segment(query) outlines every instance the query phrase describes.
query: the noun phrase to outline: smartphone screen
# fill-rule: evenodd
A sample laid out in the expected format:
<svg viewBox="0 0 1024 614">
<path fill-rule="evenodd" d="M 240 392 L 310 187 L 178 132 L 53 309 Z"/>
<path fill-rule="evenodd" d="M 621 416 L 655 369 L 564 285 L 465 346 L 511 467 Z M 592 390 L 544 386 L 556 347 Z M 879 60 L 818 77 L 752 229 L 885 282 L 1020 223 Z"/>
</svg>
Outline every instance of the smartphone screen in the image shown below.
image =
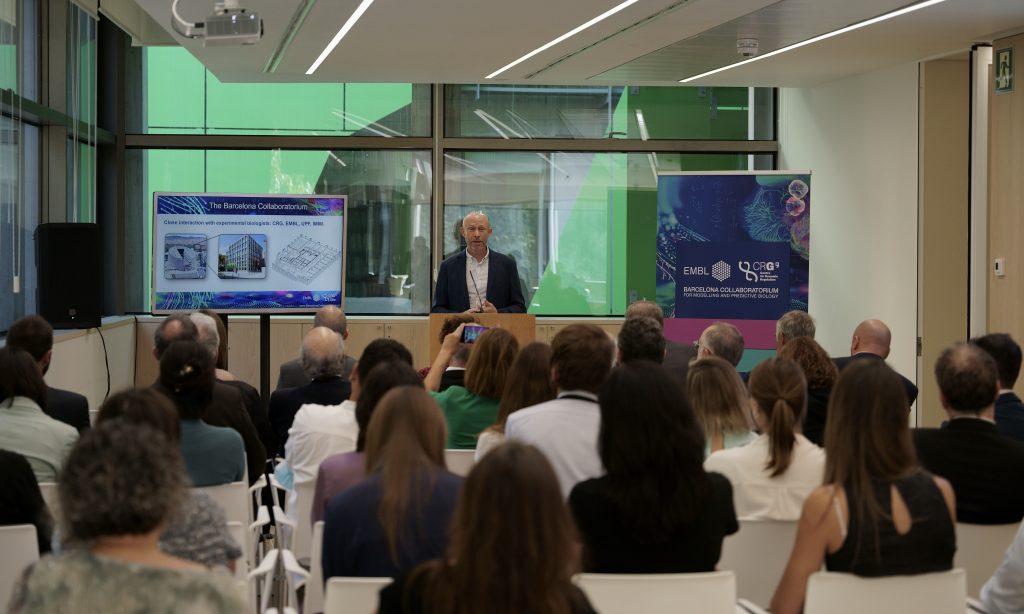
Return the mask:
<svg viewBox="0 0 1024 614">
<path fill-rule="evenodd" d="M 475 343 L 477 339 L 487 328 L 486 326 L 475 324 L 466 324 L 463 329 L 461 340 L 462 343 L 470 344 Z"/>
</svg>

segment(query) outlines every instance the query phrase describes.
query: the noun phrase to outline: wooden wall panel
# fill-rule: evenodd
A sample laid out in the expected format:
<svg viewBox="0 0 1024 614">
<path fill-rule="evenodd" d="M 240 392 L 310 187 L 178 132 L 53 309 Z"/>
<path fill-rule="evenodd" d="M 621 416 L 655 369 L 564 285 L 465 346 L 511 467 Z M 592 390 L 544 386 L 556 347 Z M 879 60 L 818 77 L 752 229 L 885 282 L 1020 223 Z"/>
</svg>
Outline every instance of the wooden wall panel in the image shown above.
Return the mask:
<svg viewBox="0 0 1024 614">
<path fill-rule="evenodd" d="M 989 257 L 988 292 L 988 331 L 993 332 L 1008 332 L 1019 342 L 1024 341 L 1024 254 L 1022 250 L 1022 201 L 1024 197 L 1024 93 L 1024 34 L 997 40 L 993 44 L 994 54 L 1005 47 L 1013 47 L 1015 61 L 1014 92 L 990 95 L 989 124 L 989 166 L 988 253 Z M 992 264 L 995 258 L 1006 258 L 1006 276 L 1001 278 L 995 277 Z M 1018 381 L 1017 392 L 1024 393 L 1024 382 Z M 990 75 L 990 91 L 994 91 L 994 82 Z"/>
</svg>

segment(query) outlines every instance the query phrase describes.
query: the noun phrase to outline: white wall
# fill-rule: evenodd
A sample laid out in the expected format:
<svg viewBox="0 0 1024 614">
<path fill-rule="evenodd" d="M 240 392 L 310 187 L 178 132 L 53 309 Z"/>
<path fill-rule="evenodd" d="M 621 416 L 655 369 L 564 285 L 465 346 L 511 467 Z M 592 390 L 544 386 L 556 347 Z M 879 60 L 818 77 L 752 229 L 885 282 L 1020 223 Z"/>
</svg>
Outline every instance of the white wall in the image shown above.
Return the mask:
<svg viewBox="0 0 1024 614">
<path fill-rule="evenodd" d="M 56 331 L 51 366 L 45 378 L 49 386 L 73 391 L 87 396 L 90 410 L 98 409 L 103 402 L 106 391 L 107 372 L 104 357 L 103 343 L 96 329 L 84 331 L 68 332 Z M 113 317 L 104 319 L 102 334 L 105 339 L 110 370 L 110 394 L 134 386 L 135 362 L 135 317 Z"/>
<path fill-rule="evenodd" d="M 780 170 L 811 170 L 811 251 L 809 311 L 818 322 L 817 339 L 832 356 L 848 355 L 851 332 L 859 322 L 868 318 L 882 319 L 893 329 L 893 343 L 889 363 L 908 378 L 916 381 L 916 359 L 918 268 L 918 66 L 915 62 L 807 88 L 780 90 Z"/>
</svg>

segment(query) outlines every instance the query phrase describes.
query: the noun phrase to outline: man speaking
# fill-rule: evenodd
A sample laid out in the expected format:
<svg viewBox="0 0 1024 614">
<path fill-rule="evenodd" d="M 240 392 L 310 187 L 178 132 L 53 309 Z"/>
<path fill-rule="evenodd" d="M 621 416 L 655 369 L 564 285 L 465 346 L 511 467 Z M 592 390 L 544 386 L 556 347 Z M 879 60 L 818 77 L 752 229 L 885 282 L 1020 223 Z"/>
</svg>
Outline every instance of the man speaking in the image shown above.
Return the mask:
<svg viewBox="0 0 1024 614">
<path fill-rule="evenodd" d="M 493 232 L 486 215 L 480 210 L 464 216 L 460 232 L 466 241 L 468 248 L 442 261 L 439 271 L 431 313 L 451 313 L 455 312 L 478 313 L 482 312 L 525 313 L 526 309 L 515 262 L 509 256 L 488 249 L 487 242 Z"/>
</svg>

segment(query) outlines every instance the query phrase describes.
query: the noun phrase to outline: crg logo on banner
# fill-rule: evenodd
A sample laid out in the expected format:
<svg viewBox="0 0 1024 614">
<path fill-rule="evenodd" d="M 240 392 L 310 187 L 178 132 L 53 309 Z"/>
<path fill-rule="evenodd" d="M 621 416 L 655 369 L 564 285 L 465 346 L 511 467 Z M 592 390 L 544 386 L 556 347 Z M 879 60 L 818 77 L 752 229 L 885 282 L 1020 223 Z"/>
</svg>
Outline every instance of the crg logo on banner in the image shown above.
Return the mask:
<svg viewBox="0 0 1024 614">
<path fill-rule="evenodd" d="M 745 261 L 741 260 L 737 264 L 740 271 L 744 273 L 746 281 L 757 283 L 762 282 L 773 282 L 778 280 L 778 271 L 780 267 L 780 263 L 771 261 Z"/>
</svg>

